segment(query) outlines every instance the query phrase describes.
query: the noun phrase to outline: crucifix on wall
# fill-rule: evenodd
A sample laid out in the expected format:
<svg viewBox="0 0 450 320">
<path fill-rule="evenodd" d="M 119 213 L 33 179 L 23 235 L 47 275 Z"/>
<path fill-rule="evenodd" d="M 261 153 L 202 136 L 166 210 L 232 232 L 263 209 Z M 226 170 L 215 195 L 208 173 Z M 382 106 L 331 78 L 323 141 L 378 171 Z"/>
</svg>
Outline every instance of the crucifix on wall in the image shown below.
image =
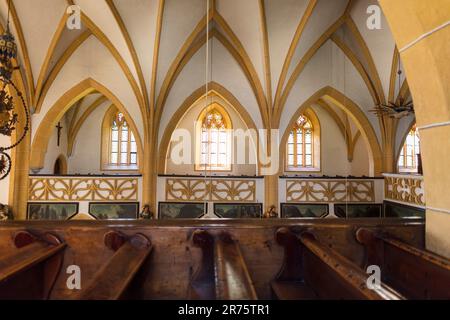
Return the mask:
<svg viewBox="0 0 450 320">
<path fill-rule="evenodd" d="M 56 127 L 58 131 L 57 132 L 57 144 L 58 148 L 60 146 L 60 142 L 61 132 L 63 128 L 60 123 L 59 121 L 58 124 Z"/>
</svg>

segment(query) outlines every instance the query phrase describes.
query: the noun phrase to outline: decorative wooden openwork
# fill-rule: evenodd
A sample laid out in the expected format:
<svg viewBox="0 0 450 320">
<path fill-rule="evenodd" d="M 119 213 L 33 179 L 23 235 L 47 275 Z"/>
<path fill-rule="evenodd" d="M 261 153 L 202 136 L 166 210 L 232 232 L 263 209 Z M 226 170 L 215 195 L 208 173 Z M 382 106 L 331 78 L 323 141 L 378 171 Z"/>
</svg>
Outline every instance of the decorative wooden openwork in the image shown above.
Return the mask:
<svg viewBox="0 0 450 320">
<path fill-rule="evenodd" d="M 386 200 L 392 200 L 404 203 L 406 204 L 424 207 L 426 205 L 425 198 L 425 194 L 423 177 L 419 176 L 386 175 L 385 176 L 385 196 Z"/>
<path fill-rule="evenodd" d="M 166 201 L 202 201 L 206 200 L 210 201 L 231 202 L 254 202 L 256 198 L 256 180 L 229 180 L 221 179 L 209 181 L 202 179 L 166 179 Z"/>
<path fill-rule="evenodd" d="M 288 180 L 286 183 L 286 190 L 287 202 L 347 202 L 374 202 L 375 200 L 374 182 L 367 180 Z"/>
<path fill-rule="evenodd" d="M 138 193 L 138 178 L 85 178 L 59 177 L 55 178 L 51 177 L 40 177 L 38 178 L 30 178 L 29 201 L 133 201 L 137 201 Z"/>
</svg>

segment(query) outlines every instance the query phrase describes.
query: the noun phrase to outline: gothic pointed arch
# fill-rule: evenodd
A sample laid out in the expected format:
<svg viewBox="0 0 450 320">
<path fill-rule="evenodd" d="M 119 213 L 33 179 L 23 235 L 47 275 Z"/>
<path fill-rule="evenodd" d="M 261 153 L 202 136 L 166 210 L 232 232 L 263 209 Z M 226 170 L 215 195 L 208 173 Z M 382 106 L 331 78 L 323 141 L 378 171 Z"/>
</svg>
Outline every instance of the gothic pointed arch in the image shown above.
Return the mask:
<svg viewBox="0 0 450 320">
<path fill-rule="evenodd" d="M 44 164 L 45 155 L 47 151 L 49 140 L 52 134 L 53 129 L 57 123 L 69 109 L 75 103 L 88 94 L 94 91 L 98 91 L 109 99 L 129 120 L 129 124 L 133 131 L 138 133 L 137 127 L 132 118 L 129 114 L 126 108 L 118 98 L 113 93 L 100 83 L 91 78 L 87 78 L 76 85 L 62 95 L 50 109 L 39 124 L 33 139 L 31 149 L 30 169 L 37 170 L 43 168 Z M 143 146 L 141 138 L 139 134 L 136 134 L 136 139 L 137 147 L 139 151 L 138 154 L 142 155 Z"/>
<path fill-rule="evenodd" d="M 307 108 L 314 104 L 320 99 L 332 104 L 342 109 L 353 119 L 366 143 L 369 154 L 370 172 L 373 175 L 379 175 L 382 171 L 382 152 L 375 131 L 364 113 L 356 103 L 339 91 L 332 87 L 328 86 L 319 90 L 303 103 L 292 117 L 282 137 L 280 144 L 280 163 L 285 163 L 284 159 L 286 152 L 286 147 L 291 129 L 299 117 L 304 113 Z"/>
<path fill-rule="evenodd" d="M 167 126 L 164 130 L 159 146 L 158 173 L 163 174 L 165 173 L 168 156 L 168 153 L 172 135 L 180 120 L 192 106 L 196 102 L 204 97 L 206 90 L 206 86 L 202 86 L 194 91 L 190 96 L 185 99 L 183 103 L 172 116 Z M 249 130 L 252 129 L 256 134 L 256 141 L 254 141 L 257 151 L 259 147 L 257 126 L 251 116 L 245 108 L 234 95 L 221 85 L 215 82 L 210 82 L 208 85 L 210 92 L 219 96 L 228 104 L 234 108 Z"/>
</svg>

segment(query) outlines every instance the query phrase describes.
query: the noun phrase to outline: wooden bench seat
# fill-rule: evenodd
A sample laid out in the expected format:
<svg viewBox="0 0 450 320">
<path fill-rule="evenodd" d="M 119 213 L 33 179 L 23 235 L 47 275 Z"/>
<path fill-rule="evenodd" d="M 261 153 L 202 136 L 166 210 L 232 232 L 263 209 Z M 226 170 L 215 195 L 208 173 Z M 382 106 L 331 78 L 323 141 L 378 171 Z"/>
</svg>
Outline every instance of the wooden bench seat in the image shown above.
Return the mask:
<svg viewBox="0 0 450 320">
<path fill-rule="evenodd" d="M 205 231 L 200 230 L 195 232 L 193 236 L 193 243 L 202 248 L 202 261 L 200 266 L 192 278 L 189 286 L 188 295 L 188 299 L 206 299 L 229 300 L 257 300 L 257 295 L 238 242 L 232 238 L 228 233 L 222 233 L 215 237 Z"/>
<path fill-rule="evenodd" d="M 17 249 L 15 253 L 0 257 L 0 299 L 48 299 L 54 284 L 61 268 L 63 259 L 63 254 L 66 244 L 61 242 L 56 236 L 48 233 L 41 236 L 37 236 L 25 231 L 16 234 L 14 238 L 14 243 Z"/>
<path fill-rule="evenodd" d="M 367 280 L 369 276 L 357 265 L 327 246 L 318 241 L 312 233 L 305 232 L 298 236 L 286 228 L 282 228 L 277 231 L 277 242 L 285 248 L 285 258 L 283 266 L 277 277 L 272 283 L 271 287 L 275 298 L 283 300 L 295 299 L 339 299 L 362 300 L 391 300 L 402 299 L 402 296 L 382 283 L 379 290 L 372 290 L 367 287 Z"/>
<path fill-rule="evenodd" d="M 152 246 L 149 240 L 141 234 L 137 234 L 129 238 L 116 232 L 110 232 L 105 235 L 105 245 L 116 252 L 99 270 L 95 275 L 87 287 L 80 292 L 76 299 L 83 300 L 117 300 L 123 298 L 126 291 L 149 255 L 152 250 Z"/>
<path fill-rule="evenodd" d="M 232 239 L 230 235 L 226 233 L 222 233 L 216 241 L 214 254 L 216 269 L 216 298 L 220 300 L 256 300 L 257 298 L 256 292 L 246 264 L 244 259 L 238 242 Z"/>
<path fill-rule="evenodd" d="M 276 280 L 271 283 L 271 287 L 272 291 L 274 297 L 281 300 L 313 300 L 318 298 L 314 291 L 303 282 L 301 281 L 296 282 L 292 281 L 282 281 Z"/>
<path fill-rule="evenodd" d="M 417 248 L 395 238 L 387 234 L 365 228 L 360 228 L 356 234 L 357 240 L 366 247 L 366 256 L 365 265 L 378 265 L 381 269 L 382 280 L 409 299 L 450 299 L 450 260 L 423 249 Z"/>
</svg>

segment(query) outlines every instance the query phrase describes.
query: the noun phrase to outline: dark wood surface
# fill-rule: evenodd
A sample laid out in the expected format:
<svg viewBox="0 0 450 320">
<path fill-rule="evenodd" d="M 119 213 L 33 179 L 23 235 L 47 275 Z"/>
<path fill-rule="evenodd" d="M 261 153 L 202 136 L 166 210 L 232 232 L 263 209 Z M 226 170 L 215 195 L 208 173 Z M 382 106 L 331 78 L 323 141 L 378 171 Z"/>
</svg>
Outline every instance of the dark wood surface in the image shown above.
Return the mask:
<svg viewBox="0 0 450 320">
<path fill-rule="evenodd" d="M 189 283 L 187 298 L 191 300 L 212 300 L 216 298 L 215 285 L 215 275 L 214 252 L 214 245 L 215 239 L 211 234 L 204 230 L 196 230 L 193 235 L 192 240 L 194 245 L 202 250 L 202 252 L 199 264 Z"/>
<path fill-rule="evenodd" d="M 202 254 L 201 261 L 189 284 L 188 295 L 188 299 L 247 300 L 257 300 L 257 295 L 244 258 L 238 242 L 227 233 L 220 233 L 214 236 L 205 230 L 196 230 L 193 235 L 193 243 L 202 250 Z"/>
<path fill-rule="evenodd" d="M 366 254 L 365 265 L 377 265 L 381 267 L 382 280 L 410 299 L 450 299 L 450 260 L 427 251 L 408 244 L 394 236 L 381 230 L 371 230 L 366 228 L 362 228 L 357 231 L 357 239 L 366 247 Z"/>
<path fill-rule="evenodd" d="M 88 286 L 80 292 L 81 293 L 74 298 L 82 300 L 117 300 L 123 297 L 127 289 L 137 274 L 152 250 L 152 246 L 149 240 L 143 234 L 137 234 L 127 239 L 126 237 L 117 232 L 113 231 L 105 234 L 105 244 L 110 249 L 116 251 L 114 255 L 104 264 L 94 276 Z"/>
<path fill-rule="evenodd" d="M 296 235 L 286 228 L 281 228 L 277 233 L 277 242 L 285 248 L 285 259 L 279 274 L 272 284 L 272 291 L 278 299 L 347 299 L 370 300 L 392 300 L 403 299 L 400 295 L 388 287 L 382 284 L 378 290 L 372 290 L 367 287 L 367 281 L 368 275 L 356 264 L 322 243 L 310 232 L 306 232 Z"/>
<path fill-rule="evenodd" d="M 62 266 L 63 254 L 66 244 L 61 242 L 54 234 L 45 234 L 37 236 L 25 231 L 20 231 L 14 235 L 13 242 L 16 248 L 5 254 L 0 257 L 0 299 L 48 299 L 51 291 Z"/>
<path fill-rule="evenodd" d="M 234 240 L 228 233 L 222 233 L 216 241 L 214 253 L 216 270 L 216 298 L 219 300 L 257 300 L 257 295 L 240 247 L 238 241 Z"/>
<path fill-rule="evenodd" d="M 280 227 L 288 227 L 295 232 L 311 228 L 319 240 L 342 255 L 363 267 L 365 255 L 364 247 L 355 238 L 355 231 L 360 227 L 378 228 L 395 235 L 404 241 L 420 248 L 424 246 L 424 227 L 423 220 L 415 219 L 356 219 L 352 220 L 338 219 L 259 219 L 246 220 L 208 219 L 209 220 L 145 221 L 66 221 L 62 222 L 46 221 L 13 221 L 0 224 L 0 252 L 11 253 L 17 250 L 11 239 L 15 233 L 27 229 L 40 233 L 52 232 L 66 243 L 63 265 L 50 295 L 50 299 L 73 299 L 77 292 L 67 288 L 66 283 L 69 275 L 65 271 L 69 265 L 78 265 L 82 272 L 82 287 L 86 286 L 99 270 L 111 259 L 115 251 L 105 248 L 104 235 L 112 230 L 117 231 L 130 237 L 139 232 L 152 240 L 153 249 L 150 258 L 146 261 L 141 269 L 143 276 L 137 275 L 130 286 L 136 282 L 138 289 L 135 299 L 186 299 L 190 282 L 202 261 L 202 248 L 195 245 L 192 240 L 195 231 L 201 229 L 216 237 L 226 231 L 232 238 L 239 241 L 240 249 L 259 299 L 271 299 L 271 280 L 275 278 L 283 262 L 284 249 L 276 243 L 275 234 Z"/>
</svg>

